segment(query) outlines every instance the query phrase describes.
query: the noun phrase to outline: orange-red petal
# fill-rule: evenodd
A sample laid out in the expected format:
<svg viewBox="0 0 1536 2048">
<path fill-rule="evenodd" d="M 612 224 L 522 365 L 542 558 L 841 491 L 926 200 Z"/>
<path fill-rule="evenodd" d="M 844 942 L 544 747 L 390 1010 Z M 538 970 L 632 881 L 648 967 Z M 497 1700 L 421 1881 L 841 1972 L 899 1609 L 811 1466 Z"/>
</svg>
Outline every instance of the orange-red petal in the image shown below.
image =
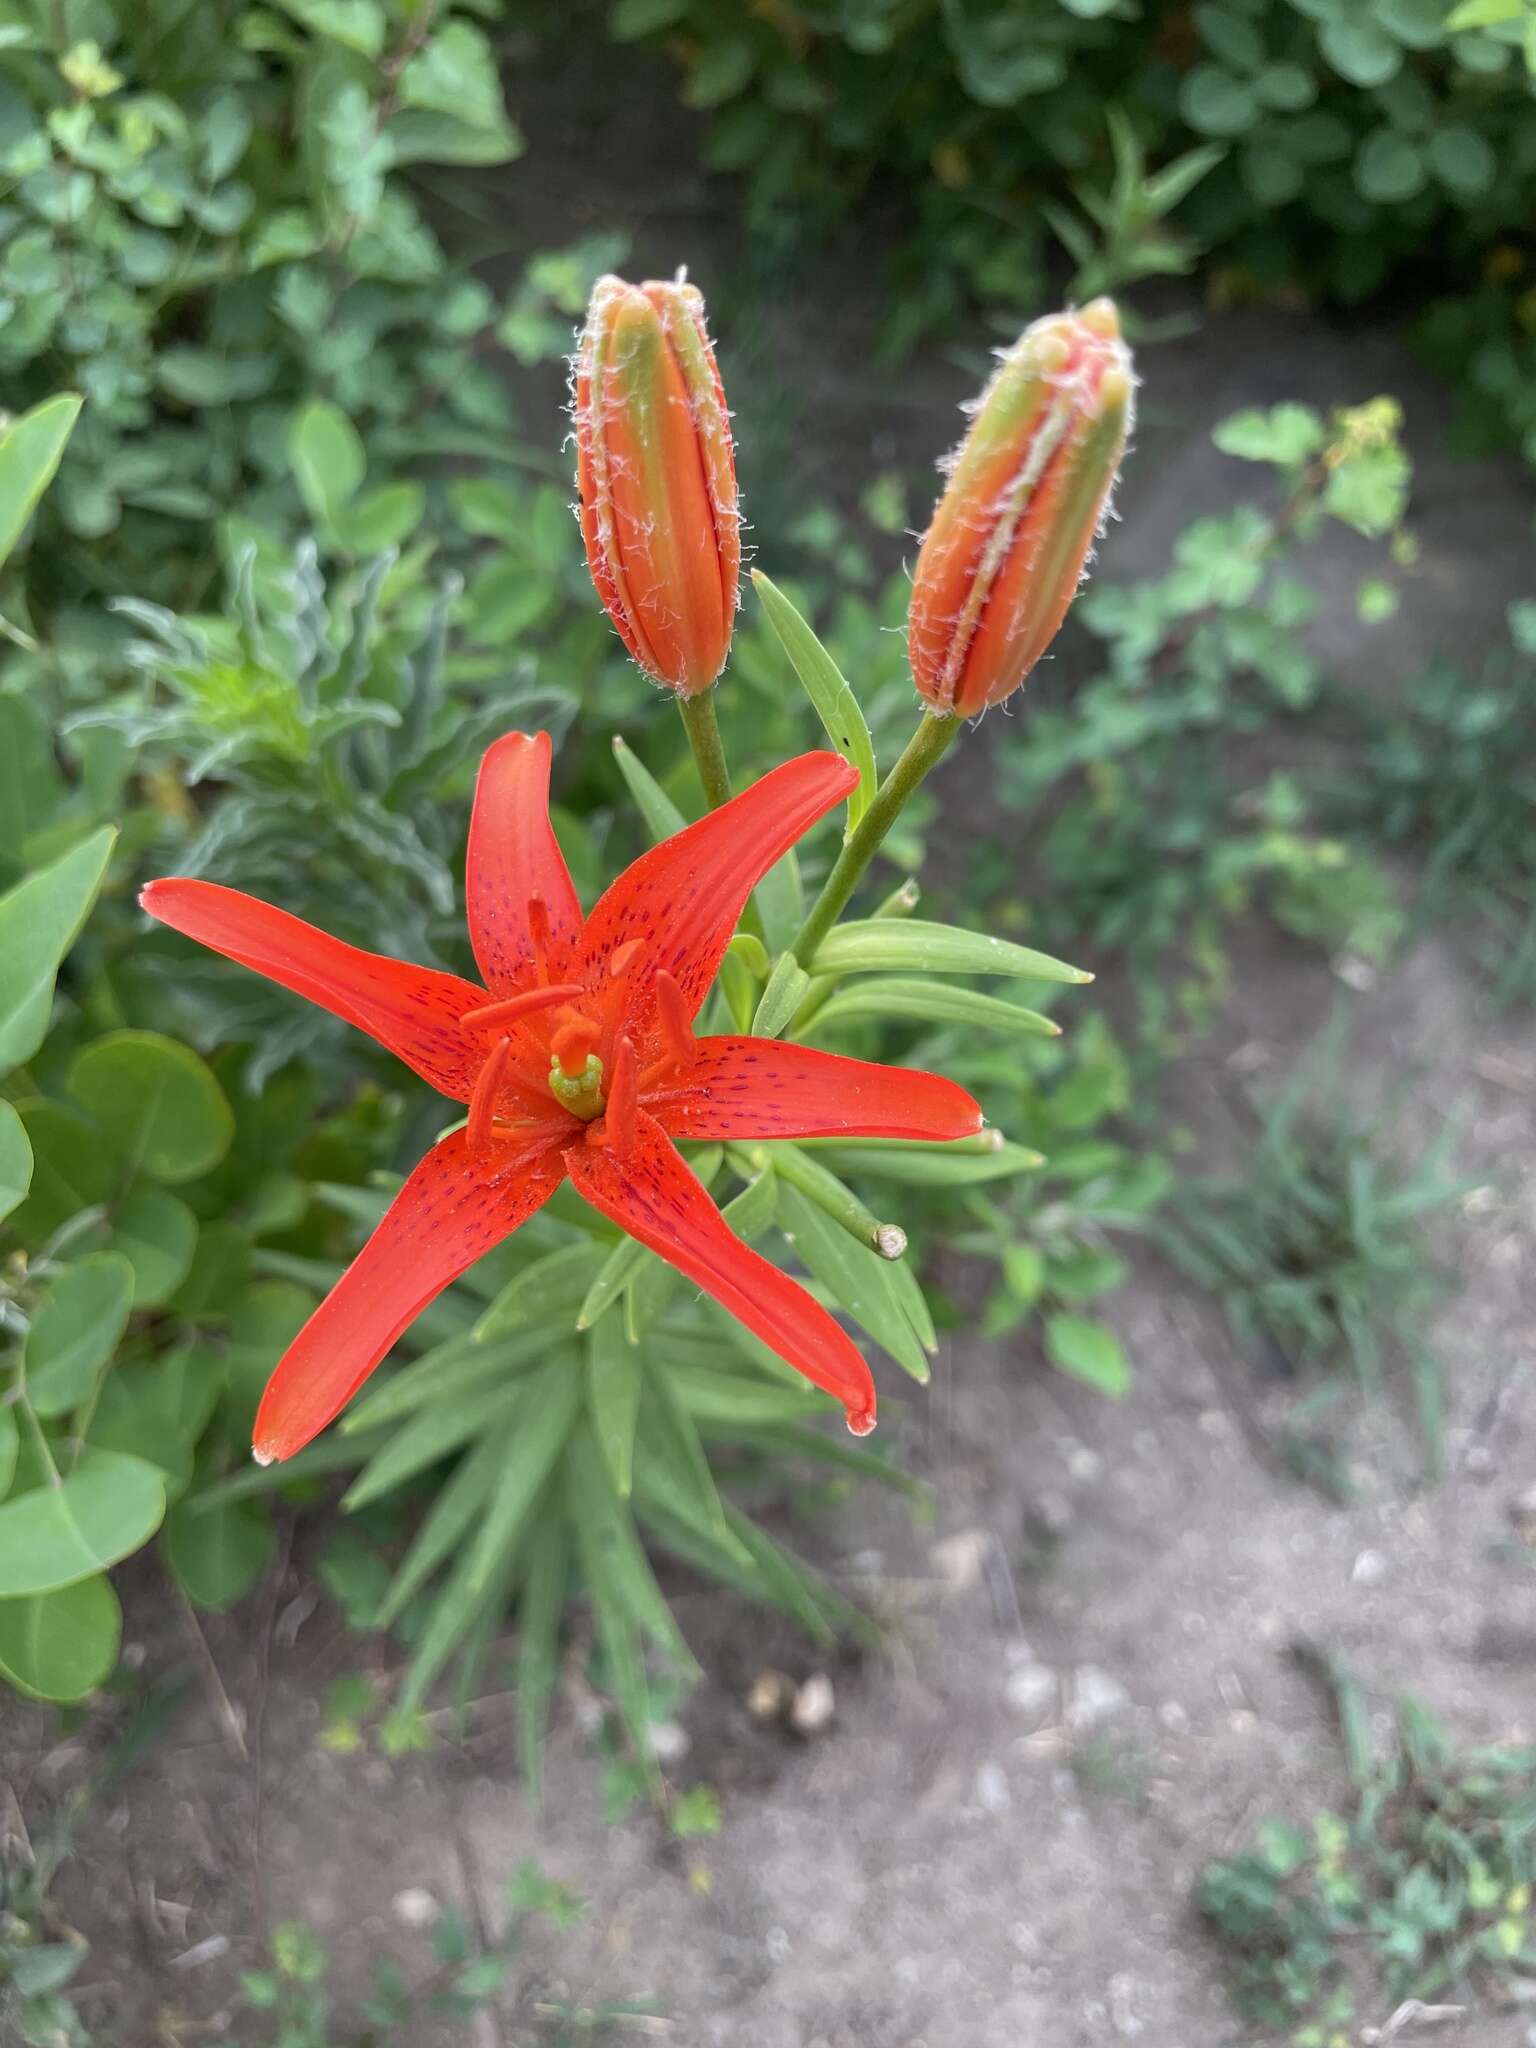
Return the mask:
<svg viewBox="0 0 1536 2048">
<path fill-rule="evenodd" d="M 814 751 L 787 762 L 712 813 L 643 854 L 604 893 L 587 919 L 585 947 L 587 983 L 602 994 L 615 1037 L 627 1030 L 640 1042 L 655 1020 L 655 976 L 664 969 L 679 985 L 688 1017 L 696 1015 L 710 987 L 749 894 L 759 879 L 818 818 L 844 800 L 857 781 L 857 771 L 839 755 Z M 637 939 L 641 946 L 616 976 L 608 973 L 613 956 Z"/>
<path fill-rule="evenodd" d="M 642 1111 L 637 1118 L 634 1144 L 626 1156 L 589 1144 L 574 1146 L 565 1155 L 573 1186 L 587 1201 L 704 1290 L 795 1369 L 843 1403 L 850 1428 L 862 1435 L 874 1426 L 876 1403 L 869 1367 L 849 1336 L 806 1290 L 739 1240 L 654 1119 Z"/>
<path fill-rule="evenodd" d="M 271 905 L 233 889 L 193 879 L 169 878 L 149 882 L 139 895 L 142 907 L 159 921 L 240 964 L 262 974 L 365 1031 L 446 1096 L 467 1102 L 485 1051 L 484 1043 L 461 1027 L 460 1017 L 485 1002 L 485 991 L 459 977 L 358 949 Z"/>
<path fill-rule="evenodd" d="M 299 1333 L 275 1369 L 260 1403 L 253 1435 L 254 1455 L 264 1463 L 293 1456 L 333 1420 L 423 1308 L 477 1259 L 514 1231 L 547 1200 L 565 1177 L 559 1152 L 547 1143 L 520 1152 L 501 1147 L 477 1154 L 461 1130 L 438 1143 L 413 1171 L 356 1259 Z"/>
<path fill-rule="evenodd" d="M 981 1108 L 963 1087 L 939 1075 L 867 1062 L 797 1045 L 746 1036 L 715 1036 L 698 1039 L 693 1063 L 677 1084 L 663 1083 L 645 1106 L 670 1136 L 683 1139 L 722 1140 L 840 1136 L 946 1141 L 972 1135 L 982 1128 Z"/>
<path fill-rule="evenodd" d="M 547 922 L 548 978 L 561 981 L 577 948 L 582 921 L 579 901 L 548 816 L 551 743 L 548 734 L 512 732 L 490 746 L 480 765 L 470 826 L 466 867 L 467 913 L 475 959 L 490 988 L 500 995 L 515 992 L 531 979 L 535 966 L 535 942 L 529 914 L 530 900 L 541 897 Z"/>
</svg>

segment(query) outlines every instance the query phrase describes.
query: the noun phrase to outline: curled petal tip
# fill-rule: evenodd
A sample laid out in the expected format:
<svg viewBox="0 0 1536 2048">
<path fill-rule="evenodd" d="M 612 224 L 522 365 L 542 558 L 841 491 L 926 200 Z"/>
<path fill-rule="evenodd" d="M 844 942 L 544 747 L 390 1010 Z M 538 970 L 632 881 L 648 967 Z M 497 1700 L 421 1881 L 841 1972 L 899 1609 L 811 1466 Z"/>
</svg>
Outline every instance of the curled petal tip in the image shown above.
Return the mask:
<svg viewBox="0 0 1536 2048">
<path fill-rule="evenodd" d="M 865 1406 L 849 1407 L 846 1414 L 846 1422 L 849 1432 L 857 1437 L 867 1436 L 876 1428 L 876 1407 L 872 1402 Z"/>
<path fill-rule="evenodd" d="M 260 1442 L 253 1442 L 252 1449 L 253 1462 L 262 1467 L 268 1467 L 279 1459 L 277 1451 Z"/>
</svg>

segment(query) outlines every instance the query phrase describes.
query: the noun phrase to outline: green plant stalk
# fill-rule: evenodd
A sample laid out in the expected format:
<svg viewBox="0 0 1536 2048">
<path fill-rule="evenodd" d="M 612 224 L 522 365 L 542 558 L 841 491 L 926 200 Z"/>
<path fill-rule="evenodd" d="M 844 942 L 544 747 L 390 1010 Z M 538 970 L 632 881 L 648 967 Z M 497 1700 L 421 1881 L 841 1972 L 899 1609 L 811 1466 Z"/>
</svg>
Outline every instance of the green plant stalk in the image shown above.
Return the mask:
<svg viewBox="0 0 1536 2048">
<path fill-rule="evenodd" d="M 766 1170 L 773 1170 L 843 1227 L 853 1238 L 885 1260 L 901 1258 L 907 1250 L 907 1235 L 898 1225 L 883 1222 L 827 1169 L 790 1143 L 729 1147 L 729 1157 L 744 1177 L 749 1179 Z"/>
<path fill-rule="evenodd" d="M 846 906 L 865 871 L 909 799 L 941 759 L 957 736 L 963 721 L 954 715 L 925 713 L 900 758 L 880 786 L 867 812 L 843 847 L 791 949 L 801 966 L 809 970 L 815 954 Z"/>
<path fill-rule="evenodd" d="M 724 752 L 715 705 L 715 691 L 712 687 L 690 696 L 678 696 L 678 707 L 709 807 L 716 810 L 732 796 L 731 779 Z"/>
</svg>

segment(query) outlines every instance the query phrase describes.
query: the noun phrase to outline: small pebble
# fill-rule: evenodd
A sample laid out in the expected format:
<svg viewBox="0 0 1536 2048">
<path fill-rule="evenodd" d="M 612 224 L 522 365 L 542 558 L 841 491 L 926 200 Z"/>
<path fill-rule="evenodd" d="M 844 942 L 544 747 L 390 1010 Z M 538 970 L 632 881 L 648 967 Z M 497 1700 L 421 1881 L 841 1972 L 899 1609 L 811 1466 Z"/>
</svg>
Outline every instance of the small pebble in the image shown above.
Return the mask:
<svg viewBox="0 0 1536 2048">
<path fill-rule="evenodd" d="M 1059 1696 L 1059 1683 L 1056 1673 L 1046 1666 L 1026 1662 L 1009 1671 L 1004 1688 L 1006 1703 L 1017 1713 L 1037 1721 L 1055 1710 Z"/>
<path fill-rule="evenodd" d="M 965 1592 L 976 1586 L 980 1581 L 992 1540 L 990 1532 L 980 1527 L 957 1532 L 935 1543 L 930 1549 L 930 1558 L 936 1571 L 950 1589 L 956 1592 Z"/>
<path fill-rule="evenodd" d="M 767 1720 L 779 1718 L 788 1712 L 795 1696 L 795 1682 L 784 1673 L 774 1669 L 765 1669 L 756 1676 L 746 1696 L 746 1708 L 756 1719 Z"/>
<path fill-rule="evenodd" d="M 411 1887 L 397 1893 L 392 1902 L 393 1915 L 401 1925 L 414 1930 L 427 1928 L 435 1922 L 440 1912 L 439 1902 L 431 1892 L 423 1887 Z"/>
<path fill-rule="evenodd" d="M 665 1720 L 651 1725 L 648 1731 L 649 1745 L 654 1759 L 663 1765 L 677 1763 L 687 1755 L 691 1747 L 691 1739 L 683 1725 L 675 1720 Z"/>
<path fill-rule="evenodd" d="M 976 1775 L 975 1790 L 978 1803 L 989 1813 L 998 1817 L 1007 1812 L 1011 1805 L 1011 1794 L 1006 1774 L 997 1761 L 989 1760 L 980 1765 Z"/>
<path fill-rule="evenodd" d="M 1131 1704 L 1129 1693 L 1120 1682 L 1098 1667 L 1084 1664 L 1075 1671 L 1072 1678 L 1066 1714 L 1067 1723 L 1074 1733 L 1082 1733 L 1095 1728 L 1124 1710 Z"/>
<path fill-rule="evenodd" d="M 1387 1560 L 1381 1552 L 1366 1548 L 1354 1560 L 1350 1575 L 1352 1583 L 1363 1585 L 1372 1585 L 1378 1583 L 1385 1577 L 1387 1570 Z"/>
<path fill-rule="evenodd" d="M 830 1678 L 822 1672 L 810 1677 L 798 1688 L 790 1714 L 790 1725 L 802 1736 L 810 1737 L 822 1733 L 834 1718 L 836 1707 L 834 1690 Z"/>
</svg>

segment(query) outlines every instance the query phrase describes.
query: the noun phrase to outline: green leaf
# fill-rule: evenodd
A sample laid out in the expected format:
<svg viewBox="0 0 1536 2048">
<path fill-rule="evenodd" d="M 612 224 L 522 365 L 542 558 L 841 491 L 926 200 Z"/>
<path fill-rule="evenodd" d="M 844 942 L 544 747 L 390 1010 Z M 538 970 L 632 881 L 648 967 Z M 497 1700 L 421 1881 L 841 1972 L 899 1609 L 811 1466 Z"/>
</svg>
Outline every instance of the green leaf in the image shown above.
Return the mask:
<svg viewBox="0 0 1536 2048">
<path fill-rule="evenodd" d="M 1056 1314 L 1046 1318 L 1045 1335 L 1047 1353 L 1054 1365 L 1110 1397 L 1121 1398 L 1130 1390 L 1131 1370 L 1118 1339 L 1106 1326 L 1090 1318 L 1067 1314 Z"/>
<path fill-rule="evenodd" d="M 117 1661 L 121 1629 L 121 1611 L 115 1594 L 105 1577 L 89 1576 L 72 1585 L 34 1597 L 0 1600 L 0 1676 L 28 1696 L 68 1704 L 86 1697 L 109 1677 Z"/>
<path fill-rule="evenodd" d="M 659 841 L 684 829 L 688 820 L 622 738 L 615 735 L 612 746 L 616 763 L 653 839 Z"/>
<path fill-rule="evenodd" d="M 314 32 L 364 57 L 377 59 L 383 51 L 386 37 L 386 23 L 383 9 L 376 0 L 274 0 L 289 16 Z"/>
<path fill-rule="evenodd" d="M 289 459 L 301 496 L 312 517 L 328 532 L 332 531 L 366 477 L 367 458 L 361 438 L 346 415 L 332 402 L 314 399 L 294 416 L 288 442 Z"/>
<path fill-rule="evenodd" d="M 588 1409 L 594 1435 L 619 1497 L 628 1499 L 632 1488 L 635 1430 L 641 1390 L 641 1373 L 638 1350 L 626 1340 L 620 1321 L 610 1317 L 598 1323 L 588 1339 L 586 1385 Z"/>
<path fill-rule="evenodd" d="M 863 980 L 837 991 L 814 1013 L 817 1030 L 834 1020 L 892 1016 L 918 1021 L 960 1024 L 1025 1036 L 1059 1036 L 1061 1028 L 1051 1018 L 1001 998 L 950 984 L 914 979 L 893 978 Z"/>
<path fill-rule="evenodd" d="M 14 1106 L 8 1101 L 0 1100 L 0 1221 L 26 1197 L 31 1184 L 33 1169 L 33 1155 L 26 1128 Z"/>
<path fill-rule="evenodd" d="M 351 503 L 338 513 L 334 529 L 337 544 L 354 556 L 372 556 L 407 542 L 419 526 L 426 507 L 425 487 L 412 480 L 401 479 L 381 486 Z"/>
<path fill-rule="evenodd" d="M 55 473 L 84 403 L 82 397 L 65 393 L 42 402 L 0 430 L 0 566 L 9 557 Z"/>
<path fill-rule="evenodd" d="M 1461 199 L 1478 199 L 1492 189 L 1497 172 L 1497 160 L 1491 146 L 1481 134 L 1469 126 L 1458 124 L 1441 129 L 1429 138 L 1426 153 L 1430 168 L 1443 185 Z"/>
<path fill-rule="evenodd" d="M 781 1175 L 779 1190 L 779 1224 L 802 1261 L 832 1297 L 834 1305 L 845 1310 L 920 1383 L 928 1382 L 930 1366 L 905 1310 L 892 1285 L 887 1262 L 863 1244 Z"/>
<path fill-rule="evenodd" d="M 222 1612 L 249 1591 L 265 1571 L 274 1552 L 275 1541 L 265 1502 L 247 1499 L 228 1502 L 205 1511 L 182 1501 L 167 1516 L 163 1538 L 166 1560 L 182 1589 L 196 1606 Z"/>
<path fill-rule="evenodd" d="M 1413 140 L 1394 128 L 1382 126 L 1366 138 L 1356 156 L 1354 167 L 1355 185 L 1361 195 L 1377 204 L 1396 205 L 1414 197 L 1428 182 L 1428 167 L 1425 155 Z"/>
<path fill-rule="evenodd" d="M 850 923 L 835 928 L 823 942 L 812 963 L 812 974 L 840 974 L 878 971 L 976 974 L 1019 977 L 1080 985 L 1092 981 L 1092 975 L 1036 951 L 978 932 L 912 919 L 889 918 Z"/>
<path fill-rule="evenodd" d="M 521 1406 L 522 1421 L 500 1473 L 485 1516 L 470 1552 L 467 1584 L 471 1593 L 486 1590 L 523 1529 L 529 1512 L 566 1445 L 580 1409 L 584 1385 L 583 1374 L 568 1357 L 558 1357 L 529 1383 L 526 1401 Z"/>
<path fill-rule="evenodd" d="M 401 104 L 447 114 L 478 128 L 497 131 L 507 128 L 501 85 L 495 56 L 484 33 L 469 24 L 454 19 L 435 31 L 405 66 L 398 83 Z"/>
<path fill-rule="evenodd" d="M 151 1031 L 126 1030 L 110 1033 L 85 1048 L 75 1060 L 68 1079 L 68 1092 L 91 1114 L 134 1168 L 173 1184 L 195 1179 L 220 1163 L 235 1134 L 233 1114 L 210 1068 L 190 1047 Z"/>
<path fill-rule="evenodd" d="M 1401 47 L 1371 20 L 1343 15 L 1323 22 L 1319 34 L 1319 46 L 1323 55 L 1339 75 L 1355 85 L 1368 88 L 1383 85 L 1399 71 L 1403 60 Z"/>
<path fill-rule="evenodd" d="M 1526 0 L 1462 0 L 1446 18 L 1445 29 L 1452 33 L 1461 33 L 1496 25 L 1520 18 L 1525 10 Z"/>
<path fill-rule="evenodd" d="M 569 1535 L 557 1505 L 553 1504 L 539 1519 L 530 1539 L 528 1562 L 518 1614 L 519 1645 L 517 1670 L 519 1762 L 536 1808 L 541 1800 L 544 1735 L 549 1708 L 559 1673 L 559 1631 L 565 1607 L 570 1555 Z"/>
<path fill-rule="evenodd" d="M 1191 127 L 1204 134 L 1223 138 L 1237 136 L 1253 125 L 1259 114 L 1252 84 L 1215 65 L 1204 62 L 1190 70 L 1182 82 L 1179 97 L 1180 108 Z"/>
<path fill-rule="evenodd" d="M 777 960 L 762 991 L 752 1021 L 752 1033 L 760 1037 L 776 1039 L 788 1028 L 810 988 L 810 978 L 792 954 L 786 951 Z"/>
<path fill-rule="evenodd" d="M 1284 468 L 1297 467 L 1322 448 L 1328 436 L 1322 418 L 1313 408 L 1295 403 L 1284 403 L 1265 410 L 1254 409 L 1232 415 L 1213 430 L 1212 439 L 1220 451 L 1247 460 L 1266 462 Z"/>
<path fill-rule="evenodd" d="M 4 1500 L 10 1489 L 17 1467 L 20 1444 L 19 1425 L 14 1404 L 0 1405 L 0 1501 Z"/>
<path fill-rule="evenodd" d="M 484 1343 L 533 1326 L 546 1328 L 563 1325 L 572 1330 L 593 1277 L 595 1254 L 591 1242 L 563 1247 L 534 1260 L 505 1284 L 482 1314 L 473 1331 L 475 1342 Z"/>
<path fill-rule="evenodd" d="M 64 798 L 65 787 L 56 763 L 53 733 L 41 710 L 29 699 L 13 693 L 0 693 L 0 862 L 8 880 L 29 867 L 28 849 L 33 836 L 51 823 Z"/>
<path fill-rule="evenodd" d="M 132 1189 L 113 1215 L 110 1248 L 127 1259 L 134 1272 L 134 1308 L 160 1307 L 176 1292 L 190 1271 L 198 1235 L 198 1222 L 187 1205 L 163 1189 L 142 1185 Z"/>
<path fill-rule="evenodd" d="M 1045 1163 L 1040 1152 L 1009 1142 L 1001 1142 L 984 1151 L 976 1151 L 963 1139 L 954 1145 L 890 1146 L 872 1143 L 836 1147 L 836 1163 L 846 1176 L 888 1178 L 918 1186 L 949 1187 L 976 1185 L 1037 1169 Z"/>
<path fill-rule="evenodd" d="M 591 1281 L 578 1310 L 576 1328 L 581 1331 L 591 1328 L 613 1305 L 638 1272 L 649 1254 L 645 1246 L 636 1239 L 625 1237 L 609 1253 Z"/>
<path fill-rule="evenodd" d="M 24 1063 L 36 1054 L 48 1030 L 55 975 L 95 901 L 116 836 L 115 828 L 102 827 L 47 867 L 33 872 L 0 899 L 0 1074 Z"/>
<path fill-rule="evenodd" d="M 133 1301 L 134 1272 L 127 1259 L 114 1252 L 100 1252 L 78 1260 L 66 1267 L 45 1295 L 28 1330 L 23 1351 L 29 1398 L 36 1412 L 47 1418 L 65 1414 L 86 1400 L 121 1340 Z"/>
<path fill-rule="evenodd" d="M 11 1498 L 0 1509 L 0 1600 L 50 1592 L 92 1576 L 140 1548 L 161 1523 L 166 1503 L 163 1474 L 143 1460 L 124 1454 L 86 1447 L 72 1473 L 57 1486 L 49 1482 Z"/>
<path fill-rule="evenodd" d="M 491 1501 L 522 1424 L 520 1414 L 514 1412 L 497 1431 L 491 1431 L 458 1461 L 450 1478 L 440 1487 L 375 1615 L 374 1626 L 389 1627 L 430 1577 L 451 1555 L 463 1553 L 463 1538 Z"/>
<path fill-rule="evenodd" d="M 752 581 L 766 615 L 835 749 L 858 770 L 859 783 L 848 799 L 848 831 L 853 830 L 867 811 L 877 786 L 876 762 L 870 732 L 854 693 L 831 656 L 799 611 L 761 570 L 752 571 Z"/>
</svg>

